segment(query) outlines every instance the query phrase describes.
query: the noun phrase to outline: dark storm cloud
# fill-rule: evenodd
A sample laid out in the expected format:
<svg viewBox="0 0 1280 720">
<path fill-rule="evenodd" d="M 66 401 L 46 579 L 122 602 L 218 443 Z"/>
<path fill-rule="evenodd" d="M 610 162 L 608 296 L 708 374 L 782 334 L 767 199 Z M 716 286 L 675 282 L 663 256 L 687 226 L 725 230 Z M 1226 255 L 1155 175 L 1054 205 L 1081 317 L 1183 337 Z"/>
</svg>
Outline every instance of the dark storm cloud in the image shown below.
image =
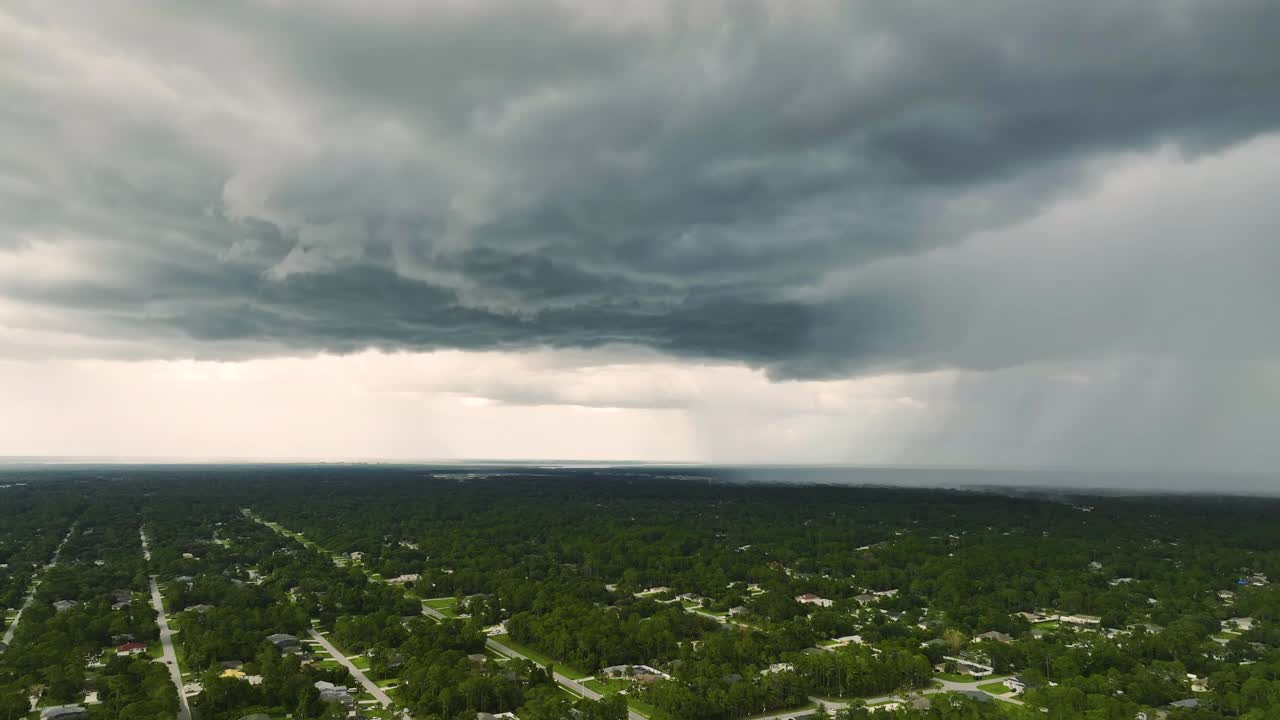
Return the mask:
<svg viewBox="0 0 1280 720">
<path fill-rule="evenodd" d="M 646 346 L 679 356 L 744 361 L 780 376 L 837 376 L 878 369 L 995 368 L 1086 354 L 1115 342 L 1125 323 L 1101 322 L 1097 329 L 1044 331 L 1060 301 L 1074 314 L 1109 310 L 1037 285 L 1047 271 L 1035 259 L 966 256 L 949 266 L 949 246 L 1022 221 L 1104 175 L 1097 163 L 1171 142 L 1191 155 L 1222 150 L 1280 125 L 1279 5 L 1267 2 L 912 3 L 620 3 L 465 3 L 392 3 L 174 3 L 162 9 L 20 3 L 0 15 L 5 72 L 0 73 L 0 248 L 71 247 L 83 261 L 77 273 L 7 277 L 0 299 L 62 317 L 52 328 L 137 343 L 144 355 L 230 357 L 322 350 Z M 1081 283 L 1111 300 L 1111 314 L 1145 323 L 1151 309 L 1125 294 L 1136 279 Z M 973 343 L 973 316 L 997 306 L 1010 310 L 1006 332 L 985 329 L 991 342 Z M 1235 257 L 1259 259 L 1267 240 L 1252 234 L 1227 246 Z M 1147 340 L 1153 349 L 1181 351 L 1186 344 L 1162 324 Z M 1029 262 L 1037 281 L 1016 281 Z"/>
</svg>

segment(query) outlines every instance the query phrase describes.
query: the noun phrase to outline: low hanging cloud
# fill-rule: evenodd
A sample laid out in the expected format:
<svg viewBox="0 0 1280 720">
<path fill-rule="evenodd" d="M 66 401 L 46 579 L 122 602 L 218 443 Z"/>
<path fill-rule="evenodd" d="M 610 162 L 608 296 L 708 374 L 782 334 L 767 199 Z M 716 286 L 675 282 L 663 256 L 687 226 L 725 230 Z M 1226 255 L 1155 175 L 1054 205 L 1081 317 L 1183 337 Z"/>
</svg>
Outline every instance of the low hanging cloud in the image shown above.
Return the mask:
<svg viewBox="0 0 1280 720">
<path fill-rule="evenodd" d="M 1275 400 L 1280 328 L 1267 314 L 1280 304 L 1280 212 L 1269 199 L 1280 185 L 1280 6 L 1273 2 L 1080 2 L 1071 4 L 820 2 L 363 2 L 266 1 L 68 4 L 26 1 L 0 7 L 0 356 L 12 358 L 241 359 L 366 351 L 589 351 L 643 360 L 749 366 L 776 380 L 837 380 L 883 373 L 958 372 L 955 393 L 929 401 L 939 428 L 972 428 L 932 447 L 941 460 L 986 455 L 1034 376 L 1044 425 L 1078 428 L 1026 456 L 1115 455 L 1077 427 L 1114 413 L 1104 390 L 1084 409 L 1082 387 L 1132 388 L 1161 367 L 1168 413 L 1180 417 L 1208 404 L 1230 428 L 1257 422 L 1259 397 Z M 500 402 L 627 405 L 618 391 L 489 386 Z M 691 386 L 634 376 L 636 403 L 696 405 Z M 1139 454 L 1148 459 L 1204 428 L 1159 430 Z M 1213 457 L 1240 458 L 1244 444 L 1220 439 Z M 1130 398 L 1152 410 L 1154 394 Z"/>
</svg>

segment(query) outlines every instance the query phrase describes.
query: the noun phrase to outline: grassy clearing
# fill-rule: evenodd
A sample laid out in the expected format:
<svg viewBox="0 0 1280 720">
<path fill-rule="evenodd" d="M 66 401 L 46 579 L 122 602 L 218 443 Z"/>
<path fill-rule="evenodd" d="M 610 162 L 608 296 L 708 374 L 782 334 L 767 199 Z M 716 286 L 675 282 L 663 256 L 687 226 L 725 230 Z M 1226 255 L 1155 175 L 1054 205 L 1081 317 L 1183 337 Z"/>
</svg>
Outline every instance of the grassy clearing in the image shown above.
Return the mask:
<svg viewBox="0 0 1280 720">
<path fill-rule="evenodd" d="M 430 608 L 450 618 L 458 618 L 457 603 L 456 598 L 447 597 L 445 598 L 433 598 L 424 600 L 423 603 L 426 607 Z"/>
<path fill-rule="evenodd" d="M 590 689 L 605 695 L 617 693 L 630 687 L 630 683 L 624 680 L 608 678 L 601 679 L 597 678 L 580 683 Z"/>
<path fill-rule="evenodd" d="M 512 641 L 508 635 L 499 635 L 492 638 L 497 642 L 543 666 L 553 666 L 559 673 L 573 678 L 586 676 L 591 674 L 562 662 L 557 661 L 537 651 Z"/>
<path fill-rule="evenodd" d="M 763 718 L 772 716 L 782 712 L 790 713 L 816 709 L 816 705 L 812 703 L 808 703 L 808 704 L 794 708 L 790 708 L 782 710 L 777 710 L 748 717 L 746 720 L 751 720 L 754 718 Z"/>
<path fill-rule="evenodd" d="M 1001 682 L 993 682 L 991 683 L 982 684 L 977 686 L 979 690 L 994 695 L 1002 695 L 1011 692 L 1011 689 Z"/>
<path fill-rule="evenodd" d="M 647 703 L 631 697 L 627 697 L 628 704 L 631 710 L 652 720 L 672 720 L 670 715 Z"/>
</svg>

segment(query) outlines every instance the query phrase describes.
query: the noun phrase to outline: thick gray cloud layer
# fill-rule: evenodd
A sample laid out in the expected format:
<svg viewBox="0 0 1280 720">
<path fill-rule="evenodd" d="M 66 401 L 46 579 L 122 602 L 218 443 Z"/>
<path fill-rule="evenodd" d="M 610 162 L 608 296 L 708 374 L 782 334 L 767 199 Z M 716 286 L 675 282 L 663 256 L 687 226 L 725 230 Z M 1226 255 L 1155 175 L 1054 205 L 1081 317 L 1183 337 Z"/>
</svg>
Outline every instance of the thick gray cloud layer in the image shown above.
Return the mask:
<svg viewBox="0 0 1280 720">
<path fill-rule="evenodd" d="M 1280 4 L 1259 0 L 1037 3 L 977 2 L 518 2 L 302 1 L 53 3 L 6 2 L 0 19 L 0 355 L 239 358 L 318 351 L 642 347 L 683 358 L 751 364 L 778 378 L 835 378 L 890 371 L 965 370 L 949 392 L 922 397 L 931 410 L 902 451 L 907 461 L 1271 467 L 1280 457 L 1266 437 L 1280 401 L 1280 289 L 1280 91 Z M 516 385 L 503 400 L 519 405 L 547 393 Z"/>
<path fill-rule="evenodd" d="M 1109 288 L 1134 291 L 1109 310 L 1043 288 L 999 280 L 1041 263 L 1033 247 L 1010 258 L 912 262 L 912 258 L 1021 221 L 1105 175 L 1106 159 L 1170 144 L 1191 155 L 1217 151 L 1280 126 L 1280 6 L 1273 2 L 975 3 L 660 3 L 347 2 L 10 3 L 0 15 L 0 247 L 62 248 L 80 271 L 6 279 L 0 297 L 29 309 L 41 328 L 144 341 L 143 354 L 215 356 L 364 348 L 495 348 L 636 344 L 683 356 L 744 361 L 783 376 L 835 376 L 878 368 L 1001 367 L 1095 349 L 1144 319 L 1140 252 L 1094 250 L 1071 271 L 1111 274 Z M 1011 327 L 1057 321 L 1063 334 L 1010 332 L 979 349 L 963 339 L 991 281 L 1007 287 L 999 302 L 1027 306 Z M 1274 242 L 1256 235 L 1250 245 L 1226 237 L 1231 258 L 1275 261 Z M 1225 239 L 1175 237 L 1177 257 Z M 1153 330 L 1150 344 L 1161 350 L 1178 339 Z M 1085 328 L 1099 311 L 1115 314 L 1098 330 Z"/>
</svg>

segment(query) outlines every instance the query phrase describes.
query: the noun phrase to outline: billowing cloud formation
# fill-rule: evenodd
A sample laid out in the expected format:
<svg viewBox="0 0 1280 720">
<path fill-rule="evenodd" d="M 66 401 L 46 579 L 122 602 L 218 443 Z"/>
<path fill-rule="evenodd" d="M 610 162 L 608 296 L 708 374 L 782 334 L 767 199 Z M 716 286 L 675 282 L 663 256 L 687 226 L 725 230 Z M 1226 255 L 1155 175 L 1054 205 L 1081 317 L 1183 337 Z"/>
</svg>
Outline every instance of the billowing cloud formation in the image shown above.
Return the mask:
<svg viewBox="0 0 1280 720">
<path fill-rule="evenodd" d="M 1 214 L 8 252 L 66 259 L 46 272 L 6 280 L 5 299 L 56 315 L 40 323 L 113 339 L 143 339 L 146 353 L 212 355 L 326 349 L 642 345 L 679 355 L 740 360 L 784 374 L 840 374 L 877 364 L 1014 364 L 1047 348 L 995 348 L 979 359 L 932 338 L 939 320 L 954 330 L 968 309 L 920 294 L 938 272 L 967 274 L 951 285 L 981 282 L 983 266 L 890 273 L 830 297 L 796 291 L 885 258 L 907 258 L 1025 218 L 1066 190 L 1091 181 L 1098 158 L 1167 144 L 1194 154 L 1243 141 L 1280 123 L 1280 54 L 1273 45 L 1280 12 L 1274 3 L 1089 3 L 1047 8 L 899 3 L 506 3 L 174 3 L 163 7 L 19 3 L 0 17 L 5 55 Z M 945 303 L 957 317 L 937 317 L 929 303 Z"/>
<path fill-rule="evenodd" d="M 941 460 L 990 458 L 1007 432 L 1044 434 L 1014 453 L 1020 462 L 1090 456 L 1151 462 L 1212 431 L 1213 462 L 1261 464 L 1250 430 L 1275 411 L 1280 325 L 1268 316 L 1280 303 L 1280 211 L 1270 198 L 1280 186 L 1280 6 L 1273 2 L 916 3 L 789 1 L 460 2 L 239 0 L 227 2 L 7 3 L 0 19 L 0 355 L 34 360 L 51 357 L 242 359 L 316 352 L 571 349 L 747 365 L 779 381 L 944 370 L 963 378 L 920 431 Z M 690 401 L 677 380 L 658 393 L 638 382 L 585 398 L 532 386 L 498 388 L 500 402 L 677 406 Z M 1138 444 L 1113 439 L 1146 427 L 1160 425 Z"/>
</svg>

